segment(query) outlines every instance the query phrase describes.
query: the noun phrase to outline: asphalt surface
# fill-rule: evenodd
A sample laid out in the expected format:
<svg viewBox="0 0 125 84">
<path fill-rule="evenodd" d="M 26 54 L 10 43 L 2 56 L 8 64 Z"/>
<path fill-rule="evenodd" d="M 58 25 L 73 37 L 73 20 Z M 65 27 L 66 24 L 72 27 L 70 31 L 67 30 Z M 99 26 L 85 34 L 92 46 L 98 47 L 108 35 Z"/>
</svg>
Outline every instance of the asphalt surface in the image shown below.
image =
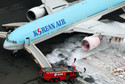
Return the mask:
<svg viewBox="0 0 125 84">
<path fill-rule="evenodd" d="M 39 77 L 39 73 L 40 69 L 39 65 L 36 64 L 32 58 L 32 57 L 29 53 L 24 50 L 20 50 L 17 54 L 17 57 L 12 57 L 11 55 L 12 51 L 10 51 L 3 49 L 3 45 L 4 39 L 1 39 L 0 37 L 0 84 L 51 84 L 43 80 Z M 6 0 L 2 0 L 0 4 L 0 31 L 6 31 L 1 25 L 6 23 L 19 22 L 28 21 L 25 15 L 25 14 L 27 11 L 29 9 L 35 6 L 39 6 L 41 3 L 41 1 L 39 0 Z M 47 41 L 45 41 L 37 45 L 38 48 L 46 55 L 48 53 L 52 52 L 53 47 L 49 45 L 53 44 L 65 41 L 64 40 L 64 37 L 61 35 L 60 35 L 56 37 Z M 66 35 L 64 36 L 68 37 L 71 35 Z M 63 38 L 60 40 L 58 40 L 58 38 Z"/>
<path fill-rule="evenodd" d="M 29 82 L 34 81 L 32 80 L 40 80 L 40 84 L 41 83 L 42 83 L 41 79 L 39 78 L 39 74 L 38 73 L 40 69 L 40 67 L 35 63 L 31 57 L 33 57 L 30 54 L 23 50 L 19 51 L 16 58 L 12 57 L 11 54 L 12 51 L 10 51 L 3 49 L 3 45 L 4 39 L 0 39 L 0 84 L 29 84 Z M 1 0 L 0 5 L 0 31 L 4 31 L 4 30 L 1 26 L 1 25 L 7 23 L 16 22 L 29 21 L 26 18 L 25 14 L 27 11 L 29 9 L 33 7 L 41 4 L 41 1 L 39 0 L 8 0 Z M 39 84 L 39 82 L 37 83 L 34 84 Z"/>
<path fill-rule="evenodd" d="M 49 83 L 44 81 L 39 77 L 39 73 L 40 67 L 33 61 L 32 56 L 28 53 L 26 51 L 22 50 L 17 53 L 17 57 L 15 58 L 11 56 L 11 52 L 13 51 L 10 51 L 3 49 L 3 45 L 4 39 L 0 39 L 0 84 L 49 84 Z M 1 0 L 0 5 L 0 31 L 4 31 L 6 30 L 1 27 L 2 24 L 16 22 L 29 21 L 26 18 L 25 14 L 27 11 L 29 9 L 35 6 L 37 6 L 41 4 L 41 0 L 7 0 Z M 63 43 L 66 37 L 70 37 L 73 35 L 68 34 L 69 35 L 65 34 L 57 36 L 56 37 L 43 42 L 37 45 L 37 46 L 45 55 L 53 51 L 53 46 L 50 46 L 57 43 Z M 71 0 L 67 0 L 69 1 Z"/>
<path fill-rule="evenodd" d="M 30 56 L 27 52 L 23 51 L 21 51 L 19 52 L 17 57 L 15 58 L 12 57 L 11 54 L 12 51 L 10 51 L 3 49 L 3 45 L 4 39 L 0 39 L 0 44 L 1 42 L 0 47 L 0 84 L 27 84 L 29 80 L 30 81 L 33 80 L 39 77 L 38 72 L 39 72 L 39 68 L 37 68 L 35 62 L 31 59 L 27 58 Z M 27 21 L 25 14 L 28 9 L 38 4 L 39 3 L 32 3 L 36 1 L 32 0 L 22 0 L 24 1 L 18 0 L 2 0 L 0 4 L 0 30 L 3 31 L 5 30 L 2 28 L 1 27 L 2 24 L 14 22 Z"/>
</svg>

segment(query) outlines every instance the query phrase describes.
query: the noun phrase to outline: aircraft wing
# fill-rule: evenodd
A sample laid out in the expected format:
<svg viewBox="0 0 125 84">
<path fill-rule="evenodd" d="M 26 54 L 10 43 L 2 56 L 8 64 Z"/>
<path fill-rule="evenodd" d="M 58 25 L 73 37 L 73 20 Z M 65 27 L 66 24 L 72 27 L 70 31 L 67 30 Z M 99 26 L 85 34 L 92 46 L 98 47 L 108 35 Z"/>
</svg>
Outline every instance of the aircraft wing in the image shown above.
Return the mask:
<svg viewBox="0 0 125 84">
<path fill-rule="evenodd" d="M 6 38 L 7 32 L 0 32 L 0 38 Z"/>
<path fill-rule="evenodd" d="M 75 27 L 71 30 L 74 32 L 88 33 L 92 34 L 96 34 L 108 36 L 119 37 L 123 37 L 124 39 L 125 35 L 125 28 L 113 27 L 105 23 L 98 21 L 93 20 L 89 20 L 89 21 L 81 23 L 81 24 L 74 26 Z"/>
<path fill-rule="evenodd" d="M 62 9 L 68 6 L 69 6 L 68 2 L 64 0 L 41 0 L 43 4 L 44 2 L 45 6 L 45 7 L 48 13 L 50 14 L 57 11 Z"/>
<path fill-rule="evenodd" d="M 28 23 L 29 22 L 18 22 L 14 23 L 2 24 L 2 28 L 3 27 L 7 29 L 8 28 L 16 28 Z"/>
</svg>

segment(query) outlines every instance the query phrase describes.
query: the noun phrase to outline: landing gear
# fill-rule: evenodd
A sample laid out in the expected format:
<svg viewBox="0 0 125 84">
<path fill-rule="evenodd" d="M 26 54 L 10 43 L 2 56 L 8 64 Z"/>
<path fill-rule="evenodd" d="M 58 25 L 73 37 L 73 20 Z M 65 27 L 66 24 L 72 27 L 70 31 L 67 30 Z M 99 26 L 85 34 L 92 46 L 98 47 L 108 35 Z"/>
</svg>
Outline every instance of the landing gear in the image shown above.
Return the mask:
<svg viewBox="0 0 125 84">
<path fill-rule="evenodd" d="M 14 59 L 17 55 L 18 50 L 14 50 L 11 54 L 13 58 L 14 56 Z"/>
</svg>

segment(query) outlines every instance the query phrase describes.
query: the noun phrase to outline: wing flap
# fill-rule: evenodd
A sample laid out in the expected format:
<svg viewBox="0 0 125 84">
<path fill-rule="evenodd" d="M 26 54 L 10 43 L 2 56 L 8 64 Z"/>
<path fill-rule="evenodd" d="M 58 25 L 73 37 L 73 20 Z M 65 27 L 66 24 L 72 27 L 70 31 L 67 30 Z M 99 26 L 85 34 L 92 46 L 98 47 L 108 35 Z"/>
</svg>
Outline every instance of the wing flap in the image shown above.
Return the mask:
<svg viewBox="0 0 125 84">
<path fill-rule="evenodd" d="M 90 20 L 92 21 L 88 21 L 75 26 L 76 27 L 72 30 L 76 32 L 87 33 L 98 34 L 103 35 L 117 37 L 123 37 L 124 39 L 125 35 L 125 28 L 123 28 L 113 27 L 109 25 L 102 22 L 96 21 Z"/>
<path fill-rule="evenodd" d="M 54 1 L 48 0 L 42 0 L 43 3 L 44 1 L 45 7 L 46 9 L 49 14 L 53 13 L 54 12 L 58 11 L 64 8 L 69 6 L 68 2 L 64 0 L 52 0 Z M 56 3 L 56 4 L 55 5 L 55 3 Z"/>
</svg>

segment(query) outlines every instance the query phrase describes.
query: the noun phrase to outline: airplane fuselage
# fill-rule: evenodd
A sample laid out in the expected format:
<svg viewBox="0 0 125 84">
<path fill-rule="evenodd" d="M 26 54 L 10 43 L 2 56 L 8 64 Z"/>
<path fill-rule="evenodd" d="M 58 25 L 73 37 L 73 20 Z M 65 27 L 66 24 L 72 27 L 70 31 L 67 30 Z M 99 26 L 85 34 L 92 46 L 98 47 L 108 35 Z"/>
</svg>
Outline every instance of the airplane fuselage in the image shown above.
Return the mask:
<svg viewBox="0 0 125 84">
<path fill-rule="evenodd" d="M 5 40 L 4 44 L 4 48 L 6 49 L 13 50 L 17 50 L 22 49 L 26 38 L 29 37 L 31 42 L 34 42 L 35 44 L 40 42 L 46 40 L 47 37 L 51 37 L 58 34 L 63 33 L 64 29 L 65 30 L 73 24 L 74 24 L 80 21 L 88 18 L 99 13 L 109 9 L 118 5 L 125 2 L 125 0 L 85 0 L 78 3 L 68 7 L 56 12 L 46 16 L 42 17 L 41 18 L 24 25 L 18 28 L 12 32 L 8 36 L 8 40 Z"/>
</svg>

